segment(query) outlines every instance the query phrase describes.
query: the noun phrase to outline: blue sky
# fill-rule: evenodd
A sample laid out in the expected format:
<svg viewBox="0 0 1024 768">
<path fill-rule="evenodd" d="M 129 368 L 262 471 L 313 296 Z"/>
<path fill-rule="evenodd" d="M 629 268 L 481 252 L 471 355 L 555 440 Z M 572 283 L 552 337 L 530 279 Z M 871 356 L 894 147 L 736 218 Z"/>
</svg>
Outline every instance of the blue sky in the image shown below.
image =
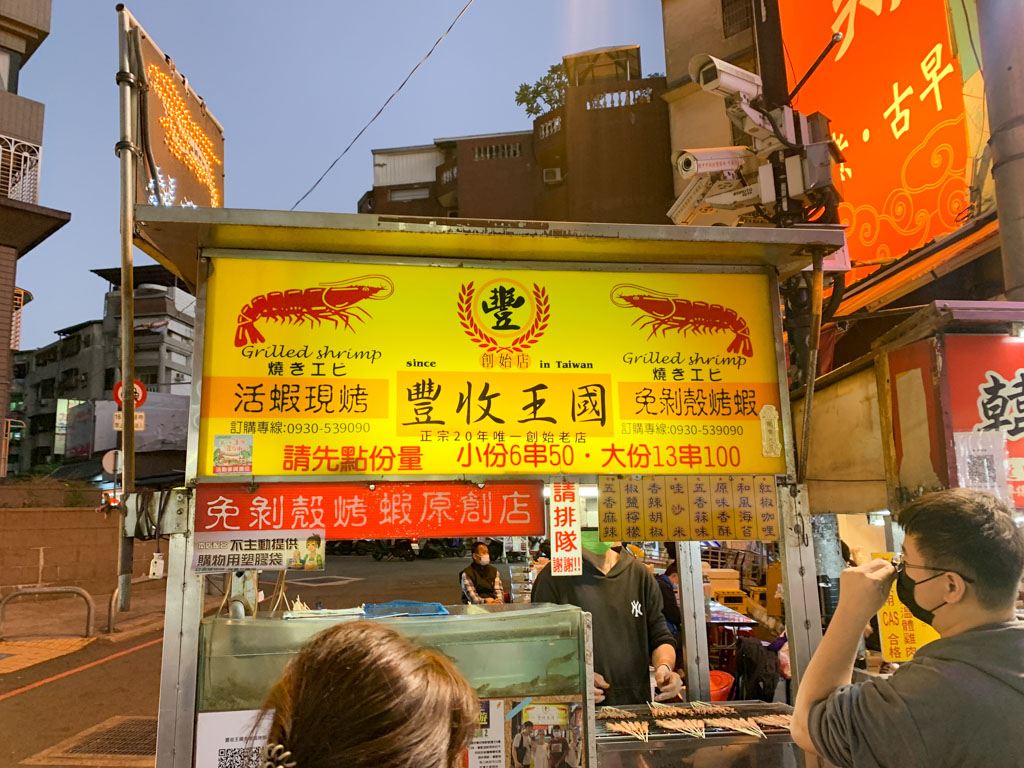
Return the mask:
<svg viewBox="0 0 1024 768">
<path fill-rule="evenodd" d="M 169 54 L 225 127 L 225 203 L 232 208 L 288 209 L 342 150 L 454 18 L 467 0 L 277 0 L 137 0 L 126 4 L 157 43 Z M 428 143 L 432 138 L 527 129 L 531 122 L 513 100 L 518 84 L 536 79 L 565 54 L 607 45 L 641 44 L 644 73 L 665 72 L 660 0 L 477 0 L 445 41 L 316 191 L 301 205 L 300 210 L 354 212 L 360 195 L 372 186 L 371 148 Z M 19 95 L 46 103 L 41 204 L 72 212 L 72 222 L 19 262 L 17 284 L 35 294 L 23 317 L 22 349 L 34 348 L 55 340 L 54 330 L 101 316 L 105 283 L 88 269 L 118 266 L 118 164 L 112 149 L 118 137 L 116 13 L 113 0 L 54 0 L 51 33 L 20 75 Z M 137 250 L 137 263 L 152 263 Z"/>
</svg>

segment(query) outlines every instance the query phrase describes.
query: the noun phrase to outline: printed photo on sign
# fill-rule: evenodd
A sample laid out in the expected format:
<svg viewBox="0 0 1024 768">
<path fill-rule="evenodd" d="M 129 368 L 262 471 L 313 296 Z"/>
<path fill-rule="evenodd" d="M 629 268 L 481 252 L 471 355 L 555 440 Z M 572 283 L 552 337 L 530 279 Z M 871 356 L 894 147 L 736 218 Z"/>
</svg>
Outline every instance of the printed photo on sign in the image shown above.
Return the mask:
<svg viewBox="0 0 1024 768">
<path fill-rule="evenodd" d="M 546 699 L 512 700 L 508 702 L 512 716 L 509 722 L 510 745 L 509 768 L 585 768 L 585 744 L 583 738 L 583 704 L 575 701 L 554 701 Z"/>
<path fill-rule="evenodd" d="M 468 747 L 463 754 L 461 762 L 462 768 L 505 768 L 505 700 L 479 700 L 479 717 L 477 729 Z"/>
<path fill-rule="evenodd" d="M 226 436 L 219 435 L 214 437 L 214 446 L 213 469 L 214 474 L 252 474 L 253 440 L 252 435 Z"/>
<path fill-rule="evenodd" d="M 215 573 L 246 569 L 269 570 L 324 570 L 325 547 L 326 537 L 324 531 L 294 530 L 237 532 L 217 532 L 196 530 L 195 537 L 193 563 L 193 573 Z"/>
</svg>

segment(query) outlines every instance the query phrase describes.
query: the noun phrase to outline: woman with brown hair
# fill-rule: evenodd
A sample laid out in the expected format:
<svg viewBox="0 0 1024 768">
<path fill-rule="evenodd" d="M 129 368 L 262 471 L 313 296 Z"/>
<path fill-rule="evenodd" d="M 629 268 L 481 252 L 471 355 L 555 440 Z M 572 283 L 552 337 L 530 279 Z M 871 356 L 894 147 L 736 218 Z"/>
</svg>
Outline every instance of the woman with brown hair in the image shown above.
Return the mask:
<svg viewBox="0 0 1024 768">
<path fill-rule="evenodd" d="M 261 768 L 323 768 L 339 766 L 346 768 L 455 768 L 477 725 L 479 706 L 473 690 L 447 657 L 435 650 L 423 648 L 392 629 L 370 620 L 339 624 L 316 635 L 293 657 L 268 695 L 261 717 L 272 717 L 267 744 L 262 753 Z"/>
</svg>

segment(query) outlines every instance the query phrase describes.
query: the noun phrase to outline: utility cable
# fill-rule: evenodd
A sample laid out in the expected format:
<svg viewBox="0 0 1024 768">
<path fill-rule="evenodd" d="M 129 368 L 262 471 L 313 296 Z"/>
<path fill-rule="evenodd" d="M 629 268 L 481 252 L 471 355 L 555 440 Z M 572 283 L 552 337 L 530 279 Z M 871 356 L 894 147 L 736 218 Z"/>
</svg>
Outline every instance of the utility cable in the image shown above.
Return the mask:
<svg viewBox="0 0 1024 768">
<path fill-rule="evenodd" d="M 386 100 L 376 113 L 356 135 L 337 158 L 333 161 L 310 188 L 293 204 L 289 210 L 293 210 L 307 198 L 318 186 L 337 164 L 348 152 L 363 134 L 376 120 L 407 83 L 413 75 L 427 60 L 431 56 L 438 46 L 448 35 L 457 23 L 476 0 L 469 0 L 444 32 L 437 40 L 426 54 L 412 69 L 402 82 Z"/>
</svg>

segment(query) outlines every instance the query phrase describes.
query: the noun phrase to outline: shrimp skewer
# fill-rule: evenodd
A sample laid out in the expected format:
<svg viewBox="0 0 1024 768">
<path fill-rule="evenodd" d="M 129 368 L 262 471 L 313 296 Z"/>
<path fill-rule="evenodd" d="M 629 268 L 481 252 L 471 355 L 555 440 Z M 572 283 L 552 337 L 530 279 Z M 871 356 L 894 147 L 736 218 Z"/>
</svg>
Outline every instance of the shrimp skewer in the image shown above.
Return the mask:
<svg viewBox="0 0 1024 768">
<path fill-rule="evenodd" d="M 760 738 L 766 738 L 765 734 L 751 718 L 713 718 L 706 721 L 707 725 L 724 729 L 731 730 Z"/>
<path fill-rule="evenodd" d="M 611 719 L 637 719 L 637 714 L 610 706 L 606 706 L 599 709 L 594 718 L 600 720 Z"/>
<path fill-rule="evenodd" d="M 759 724 L 764 726 L 790 729 L 792 722 L 792 716 L 788 714 L 772 714 L 754 717 L 754 720 Z"/>
<path fill-rule="evenodd" d="M 697 738 L 706 738 L 705 725 L 703 720 L 698 720 L 669 719 L 665 720 L 655 720 L 655 723 L 663 729 L 682 733 Z"/>
<path fill-rule="evenodd" d="M 610 723 L 606 726 L 607 730 L 620 734 L 632 736 L 645 743 L 649 741 L 649 727 L 647 722 L 617 721 Z"/>
</svg>

